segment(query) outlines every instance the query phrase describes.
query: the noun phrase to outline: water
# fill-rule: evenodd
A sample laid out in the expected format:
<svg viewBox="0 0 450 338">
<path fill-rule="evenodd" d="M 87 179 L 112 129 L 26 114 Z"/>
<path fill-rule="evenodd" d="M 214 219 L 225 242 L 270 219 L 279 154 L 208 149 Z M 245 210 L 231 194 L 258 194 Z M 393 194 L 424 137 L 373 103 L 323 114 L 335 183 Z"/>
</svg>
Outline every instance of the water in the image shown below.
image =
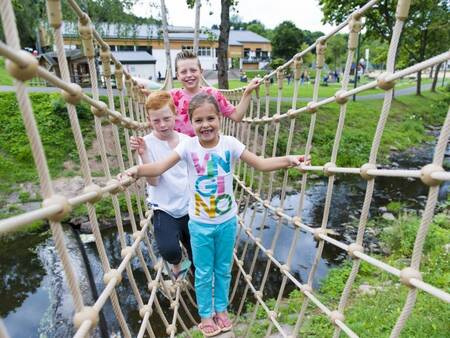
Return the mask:
<svg viewBox="0 0 450 338">
<path fill-rule="evenodd" d="M 0 315 L 12 337 L 68 337 L 74 334 L 72 326 L 73 303 L 49 232 L 42 234 L 21 234 L 13 240 L 0 242 Z M 339 175 L 335 182 L 328 227 L 335 231 L 334 238 L 349 243 L 355 238 L 356 228 L 352 226 L 359 217 L 367 184 L 357 175 Z M 418 210 L 423 209 L 428 189 L 418 180 L 378 177 L 375 182 L 374 198 L 370 210 L 370 217 L 381 215 L 379 209 L 393 200 L 401 202 L 411 209 Z M 98 290 L 103 290 L 101 263 L 94 243 L 83 244 L 89 261 L 88 268 L 83 259 L 76 236 L 69 227 L 64 226 L 65 241 L 80 283 L 85 303 L 92 304 L 94 299 L 87 276 L 87 268 L 91 269 Z M 318 179 L 309 182 L 302 217 L 305 224 L 316 226 L 321 224 L 327 185 L 327 179 Z M 291 265 L 291 272 L 302 282 L 306 281 L 318 246 L 311 234 L 301 231 Z M 140 324 L 140 320 L 135 299 L 126 276 L 117 289 L 123 312 L 129 323 L 132 335 L 136 335 Z M 394 160 L 400 168 L 419 168 L 431 160 L 433 145 L 429 144 L 422 148 L 396 155 Z M 313 283 L 317 288 L 329 269 L 341 263 L 347 257 L 339 248 L 326 244 Z M 295 229 L 283 223 L 274 249 L 275 257 L 282 262 L 286 261 Z M 119 239 L 116 231 L 111 229 L 102 232 L 105 247 L 112 267 L 117 267 L 121 262 Z M 265 291 L 265 297 L 276 297 L 281 283 L 280 273 L 272 265 Z M 136 257 L 133 261 L 134 276 L 137 281 L 144 301 L 148 300 L 149 295 L 144 274 Z M 276 230 L 276 221 L 269 217 L 264 225 L 262 243 L 267 248 L 271 246 Z M 108 301 L 103 311 L 109 334 L 121 331 Z M 258 204 L 252 204 L 245 215 L 247 221 L 255 210 L 254 233 L 258 234 L 264 209 Z M 257 261 L 253 282 L 258 288 L 268 261 L 260 254 Z M 284 206 L 286 212 L 294 217 L 300 194 L 292 193 L 287 195 Z M 166 336 L 162 322 L 156 312 L 151 316 L 151 324 L 158 338 Z M 232 309 L 238 309 L 245 283 L 241 281 Z M 449 181 L 441 185 L 439 199 L 446 199 L 449 192 Z M 246 271 L 250 265 L 255 248 L 250 244 L 245 260 Z M 169 303 L 159 294 L 164 310 L 169 316 Z M 246 235 L 241 235 L 238 253 L 241 253 L 246 239 Z M 279 205 L 279 195 L 275 194 L 271 202 L 275 206 Z M 447 149 L 446 167 L 449 168 L 450 149 Z M 374 239 L 369 236 L 365 246 L 370 246 Z M 288 283 L 285 295 L 293 288 L 292 283 Z M 96 328 L 95 336 L 101 336 L 100 328 Z M 144 257 L 149 257 L 143 246 Z M 132 238 L 126 237 L 129 244 Z"/>
</svg>

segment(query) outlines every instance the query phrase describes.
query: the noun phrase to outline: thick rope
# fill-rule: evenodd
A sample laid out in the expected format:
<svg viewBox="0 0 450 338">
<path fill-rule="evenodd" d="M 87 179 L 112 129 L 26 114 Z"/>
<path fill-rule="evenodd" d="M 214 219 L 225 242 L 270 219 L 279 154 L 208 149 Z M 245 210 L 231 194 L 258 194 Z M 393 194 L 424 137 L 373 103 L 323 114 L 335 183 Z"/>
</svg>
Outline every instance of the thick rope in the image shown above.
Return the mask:
<svg viewBox="0 0 450 338">
<path fill-rule="evenodd" d="M 249 290 L 257 301 L 244 336 L 249 337 L 259 306 L 264 310 L 269 321 L 266 337 L 275 329 L 285 338 L 288 334 L 277 317 L 287 282 L 291 282 L 306 296 L 291 336 L 297 336 L 303 323 L 308 306 L 313 305 L 326 315 L 335 326 L 334 337 L 338 337 L 341 330 L 351 337 L 358 337 L 345 323 L 344 311 L 362 260 L 397 277 L 410 288 L 404 307 L 390 336 L 398 337 L 414 307 L 418 289 L 449 303 L 449 294 L 422 281 L 419 268 L 423 252 L 423 246 L 435 209 L 439 184 L 450 179 L 450 174 L 441 168 L 450 132 L 450 110 L 442 128 L 432 163 L 420 170 L 380 169 L 375 168 L 378 150 L 392 100 L 392 84 L 399 78 L 450 59 L 448 51 L 400 71 L 395 71 L 395 58 L 404 21 L 407 16 L 410 0 L 400 0 L 397 9 L 397 17 L 388 54 L 386 74 L 374 81 L 351 90 L 347 89 L 360 17 L 377 2 L 371 1 L 351 14 L 345 22 L 273 72 L 261 78 L 265 88 L 264 116 L 261 117 L 261 104 L 258 92 L 242 124 L 224 118 L 222 124 L 223 132 L 238 138 L 256 153 L 263 156 L 270 152 L 266 148 L 270 131 L 273 144 L 270 155 L 276 155 L 282 120 L 290 118 L 286 154 L 290 154 L 295 130 L 295 120 L 299 114 L 311 113 L 310 125 L 304 153 L 310 155 L 317 114 L 320 107 L 335 102 L 341 104 L 338 124 L 329 163 L 323 166 L 301 166 L 302 177 L 299 201 L 293 218 L 283 210 L 289 181 L 286 170 L 280 185 L 276 184 L 275 173 L 257 173 L 245 164 L 239 164 L 236 170 L 236 200 L 245 207 L 240 215 L 234 259 L 238 272 L 230 299 L 235 297 L 240 279 L 245 281 L 244 295 L 240 302 L 237 315 L 241 314 Z M 151 211 L 147 210 L 142 179 L 131 187 L 129 182 L 121 184 L 112 179 L 102 131 L 101 118 L 106 117 L 110 120 L 118 169 L 122 172 L 126 169 L 119 134 L 118 126 L 123 127 L 129 167 L 136 163 L 129 145 L 130 129 L 133 136 L 147 134 L 149 126 L 145 116 L 144 98 L 136 83 L 112 55 L 103 65 L 108 97 L 108 107 L 99 101 L 93 44 L 86 47 L 93 93 L 92 99 L 70 82 L 60 25 L 53 15 L 49 15 L 49 21 L 54 29 L 61 79 L 40 67 L 36 68 L 35 75 L 62 89 L 65 97 L 74 138 L 80 158 L 80 165 L 86 188 L 79 196 L 46 204 L 38 210 L 0 221 L 0 233 L 13 231 L 35 220 L 48 218 L 74 301 L 76 316 L 83 316 L 90 311 L 84 304 L 64 242 L 59 215 L 69 213 L 71 207 L 86 203 L 97 247 L 105 274 L 105 288 L 91 309 L 97 314 L 110 297 L 124 337 L 131 336 L 115 291 L 125 270 L 143 320 L 137 337 L 156 336 L 149 321 L 154 306 L 171 338 L 177 333 L 177 321 L 186 333 L 188 328 L 180 313 L 181 308 L 194 325 L 194 320 L 182 295 L 182 291 L 195 307 L 194 301 L 190 293 L 191 285 L 162 280 L 164 264 L 155 258 L 147 231 L 152 231 L 149 222 Z M 374 187 L 374 178 L 379 176 L 420 178 L 431 187 L 415 242 L 410 267 L 401 271 L 364 253 L 362 244 Z M 339 145 L 345 123 L 346 101 L 350 96 L 378 86 L 386 90 L 385 97 L 367 165 L 360 168 L 340 168 L 336 166 Z M 331 204 L 335 174 L 359 174 L 368 180 L 355 243 L 347 245 L 328 236 L 326 230 Z M 342 293 L 337 311 L 333 311 L 320 301 L 312 289 L 312 282 L 326 242 L 343 250 L 353 258 L 352 270 Z M 318 101 L 319 84 L 326 41 L 347 25 L 352 29 L 349 38 L 349 49 L 340 92 L 329 98 Z M 22 76 L 14 74 L 19 104 L 39 175 L 43 198 L 49 200 L 55 197 L 45 158 Z M 93 106 L 96 134 L 107 184 L 101 188 L 93 185 L 85 147 L 76 114 L 75 104 L 81 100 Z M 94 203 L 104 197 L 107 192 L 111 194 L 118 229 L 123 260 L 117 269 L 111 269 L 99 230 Z M 302 213 L 305 197 L 307 177 L 309 171 L 320 171 L 329 177 L 321 225 L 315 229 L 302 223 Z M 0 42 L 0 54 L 21 67 L 26 67 L 31 60 L 22 54 L 10 1 L 0 0 L 1 13 L 7 44 Z M 319 244 L 306 284 L 301 284 L 290 272 L 290 267 L 301 230 L 312 234 Z M 317 65 L 312 102 L 304 107 L 296 108 L 300 71 L 299 60 L 315 48 L 317 52 Z M 273 265 L 280 272 L 282 281 L 273 310 L 265 303 L 263 295 Z M 294 90 L 291 109 L 283 114 L 281 110 L 283 75 L 294 63 Z M 273 255 L 284 223 L 296 228 L 284 263 Z M 150 294 L 149 301 L 145 304 L 133 275 L 131 261 L 136 254 L 147 281 Z M 134 240 L 131 246 L 127 246 L 118 196 L 123 189 Z M 251 281 L 259 254 L 263 254 L 268 258 L 259 289 Z M 75 337 L 85 337 L 96 325 L 95 317 L 81 317 Z M 262 245 L 265 224 L 270 217 L 275 218 L 275 233 L 268 249 Z M 160 287 L 170 296 L 171 320 L 167 318 L 155 294 Z M 109 60 L 115 64 L 120 112 L 115 111 Z M 278 89 L 275 114 L 270 116 L 270 78 L 277 76 Z M 81 25 L 89 25 L 90 19 L 73 0 L 68 3 L 79 17 Z M 147 247 L 156 275 L 153 279 L 141 249 L 141 244 Z M 104 52 L 110 48 L 94 28 L 91 36 Z M 245 89 L 223 91 L 235 105 Z M 255 204 L 249 215 L 253 200 L 264 207 L 259 228 L 255 224 L 257 209 Z M 130 192 L 136 195 L 141 231 L 137 227 Z M 252 243 L 255 247 L 248 274 L 244 268 L 244 262 Z M 280 189 L 279 207 L 271 205 L 273 191 Z M 246 238 L 242 252 L 238 258 L 237 250 L 245 233 Z M 0 337 L 8 336 L 0 320 Z M 123 76 L 126 84 L 126 95 L 123 89 Z"/>
</svg>

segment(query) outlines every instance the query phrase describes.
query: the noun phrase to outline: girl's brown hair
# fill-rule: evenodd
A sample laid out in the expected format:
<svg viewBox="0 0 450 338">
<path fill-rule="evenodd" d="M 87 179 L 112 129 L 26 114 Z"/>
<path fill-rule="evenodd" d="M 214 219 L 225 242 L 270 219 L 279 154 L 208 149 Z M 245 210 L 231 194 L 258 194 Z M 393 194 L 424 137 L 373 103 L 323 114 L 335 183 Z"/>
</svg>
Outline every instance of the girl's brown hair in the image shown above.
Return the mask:
<svg viewBox="0 0 450 338">
<path fill-rule="evenodd" d="M 201 66 L 200 62 L 197 55 L 193 52 L 189 50 L 183 50 L 176 55 L 175 62 L 175 72 L 179 71 L 178 70 L 178 62 L 182 60 L 191 59 L 197 59 L 197 62 L 200 70 L 202 69 Z"/>
<path fill-rule="evenodd" d="M 192 98 L 189 104 L 188 115 L 189 113 L 189 117 L 190 121 L 192 119 L 192 115 L 195 110 L 201 106 L 206 103 L 212 104 L 213 105 L 218 116 L 220 117 L 219 110 L 220 112 L 219 106 L 215 98 L 212 96 L 208 94 L 204 93 L 199 93 Z"/>
</svg>

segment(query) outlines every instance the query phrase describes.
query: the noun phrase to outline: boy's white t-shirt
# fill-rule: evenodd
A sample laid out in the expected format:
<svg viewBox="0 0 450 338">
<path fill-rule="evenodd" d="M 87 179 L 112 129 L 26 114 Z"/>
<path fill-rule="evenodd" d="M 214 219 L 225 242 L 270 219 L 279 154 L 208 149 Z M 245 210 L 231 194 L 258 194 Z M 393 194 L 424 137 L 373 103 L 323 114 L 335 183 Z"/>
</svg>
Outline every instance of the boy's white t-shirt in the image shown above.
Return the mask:
<svg viewBox="0 0 450 338">
<path fill-rule="evenodd" d="M 187 166 L 185 162 L 181 161 L 168 170 L 159 177 L 159 182 L 157 186 L 147 185 L 148 196 L 147 200 L 153 208 L 165 211 L 173 217 L 179 218 L 188 214 L 189 194 L 189 188 L 187 172 Z M 150 162 L 160 161 L 166 158 L 173 150 L 169 145 L 167 141 L 161 140 L 151 133 L 144 137 Z M 174 131 L 179 136 L 179 145 L 185 140 L 191 138 L 183 134 Z"/>
<path fill-rule="evenodd" d="M 233 193 L 233 170 L 236 160 L 240 158 L 245 146 L 235 138 L 231 136 L 220 135 L 219 143 L 213 148 L 202 148 L 197 137 L 190 138 L 181 143 L 174 150 L 179 154 L 181 161 L 187 163 L 190 189 L 189 214 L 190 219 L 196 221 L 204 223 L 215 224 L 223 223 L 237 214 L 237 207 Z"/>
</svg>

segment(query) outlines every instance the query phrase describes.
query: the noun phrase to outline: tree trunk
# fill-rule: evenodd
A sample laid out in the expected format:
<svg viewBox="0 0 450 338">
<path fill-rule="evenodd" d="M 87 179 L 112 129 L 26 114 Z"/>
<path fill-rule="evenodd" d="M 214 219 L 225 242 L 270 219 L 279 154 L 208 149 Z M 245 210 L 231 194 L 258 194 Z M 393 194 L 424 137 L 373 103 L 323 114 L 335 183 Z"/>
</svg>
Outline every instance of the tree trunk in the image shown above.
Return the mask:
<svg viewBox="0 0 450 338">
<path fill-rule="evenodd" d="M 172 65 L 171 61 L 170 50 L 170 45 L 168 33 L 167 14 L 167 12 L 164 0 L 160 0 L 161 2 L 161 12 L 163 31 L 164 44 L 166 59 L 166 78 L 165 82 L 167 86 L 167 89 L 172 89 L 173 87 L 173 80 L 172 82 L 173 77 L 171 65 Z"/>
<path fill-rule="evenodd" d="M 218 82 L 219 88 L 224 89 L 228 89 L 228 47 L 230 27 L 230 20 L 229 13 L 232 0 L 221 0 L 221 19 L 219 40 L 218 53 Z"/>
<path fill-rule="evenodd" d="M 437 65 L 435 71 L 431 88 L 431 91 L 434 92 L 436 91 L 436 87 L 438 79 L 438 74 L 442 65 L 443 65 L 443 62 Z"/>
<path fill-rule="evenodd" d="M 194 39 L 194 43 L 193 47 L 194 53 L 196 53 L 198 56 L 199 42 L 200 22 L 200 16 L 201 0 L 196 0 L 195 3 L 195 24 Z"/>
<path fill-rule="evenodd" d="M 416 95 L 421 95 L 421 83 L 422 75 L 422 71 L 419 71 L 417 74 L 416 91 Z"/>
<path fill-rule="evenodd" d="M 434 66 L 431 66 L 429 76 L 430 79 L 433 78 L 433 74 Z"/>
</svg>

